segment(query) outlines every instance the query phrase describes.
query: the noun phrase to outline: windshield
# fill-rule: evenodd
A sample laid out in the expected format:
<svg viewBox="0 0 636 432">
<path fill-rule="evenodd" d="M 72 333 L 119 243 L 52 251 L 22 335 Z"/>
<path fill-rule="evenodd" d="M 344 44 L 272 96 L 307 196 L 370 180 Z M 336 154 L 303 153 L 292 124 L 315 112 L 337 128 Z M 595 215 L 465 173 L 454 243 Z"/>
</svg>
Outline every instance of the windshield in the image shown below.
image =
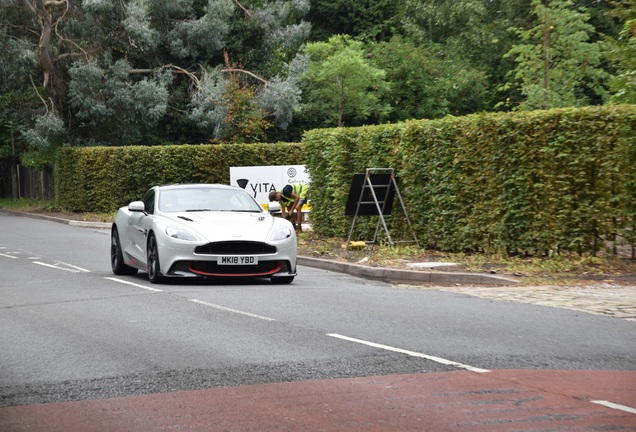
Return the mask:
<svg viewBox="0 0 636 432">
<path fill-rule="evenodd" d="M 163 212 L 188 212 L 217 211 L 240 212 L 263 212 L 262 207 L 246 192 L 242 189 L 206 188 L 190 188 L 186 189 L 174 189 L 162 190 L 159 195 L 159 210 Z"/>
</svg>

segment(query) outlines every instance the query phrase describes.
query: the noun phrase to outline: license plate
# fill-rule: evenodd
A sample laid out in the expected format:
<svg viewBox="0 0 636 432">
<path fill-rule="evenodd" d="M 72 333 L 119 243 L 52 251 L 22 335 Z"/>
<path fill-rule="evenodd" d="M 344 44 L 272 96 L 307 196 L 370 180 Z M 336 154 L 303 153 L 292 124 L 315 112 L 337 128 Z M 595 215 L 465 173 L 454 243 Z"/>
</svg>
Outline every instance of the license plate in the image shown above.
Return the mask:
<svg viewBox="0 0 636 432">
<path fill-rule="evenodd" d="M 219 256 L 217 259 L 217 265 L 254 265 L 258 264 L 258 257 L 254 256 L 241 256 L 234 255 L 230 256 Z"/>
</svg>

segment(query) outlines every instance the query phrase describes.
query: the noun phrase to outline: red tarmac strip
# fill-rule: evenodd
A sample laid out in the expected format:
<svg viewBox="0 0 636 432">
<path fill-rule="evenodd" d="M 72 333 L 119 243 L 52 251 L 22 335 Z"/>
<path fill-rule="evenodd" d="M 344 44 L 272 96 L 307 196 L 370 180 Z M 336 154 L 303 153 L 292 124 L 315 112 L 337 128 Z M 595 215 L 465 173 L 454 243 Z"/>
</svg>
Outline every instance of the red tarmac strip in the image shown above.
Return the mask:
<svg viewBox="0 0 636 432">
<path fill-rule="evenodd" d="M 58 432 L 138 432 L 175 430 L 184 431 L 389 431 L 481 431 L 486 432 L 537 431 L 636 431 L 636 414 L 599 405 L 590 401 L 601 400 L 636 409 L 636 371 L 573 371 L 499 370 L 484 374 L 466 371 L 283 383 L 208 389 L 118 398 L 2 408 L 0 412 L 0 432 L 37 431 Z"/>
</svg>

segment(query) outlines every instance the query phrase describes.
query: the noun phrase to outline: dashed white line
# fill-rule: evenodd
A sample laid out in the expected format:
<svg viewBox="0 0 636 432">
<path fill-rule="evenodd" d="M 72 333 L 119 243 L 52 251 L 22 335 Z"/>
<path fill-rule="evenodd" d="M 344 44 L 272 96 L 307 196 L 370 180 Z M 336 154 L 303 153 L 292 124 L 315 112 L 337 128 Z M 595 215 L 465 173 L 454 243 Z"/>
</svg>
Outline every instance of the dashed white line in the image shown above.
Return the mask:
<svg viewBox="0 0 636 432">
<path fill-rule="evenodd" d="M 76 269 L 70 268 L 58 267 L 60 266 L 56 265 L 45 263 L 38 261 L 33 261 L 34 265 L 35 264 L 52 268 L 59 270 L 67 271 L 75 273 L 79 273 L 81 271 Z"/>
<path fill-rule="evenodd" d="M 442 358 L 421 353 L 402 349 L 354 338 L 332 333 L 326 335 L 328 336 L 348 341 L 362 344 L 377 348 L 405 354 L 416 357 L 424 358 L 441 364 L 448 365 L 479 373 L 487 373 L 492 371 L 475 367 Z"/>
<path fill-rule="evenodd" d="M 36 264 L 64 271 L 68 271 L 76 273 L 83 272 L 90 273 L 90 271 L 77 266 L 72 265 L 64 262 L 58 261 L 54 264 L 50 264 L 38 261 L 33 261 L 34 264 Z"/>
<path fill-rule="evenodd" d="M 120 279 L 112 277 L 106 277 L 105 279 L 124 284 L 129 285 L 143 289 L 155 292 L 163 292 L 162 290 L 150 287 Z"/>
<path fill-rule="evenodd" d="M 58 261 L 57 260 L 56 265 L 60 264 L 82 272 L 90 273 L 90 270 L 85 269 L 77 266 L 60 261 Z"/>
<path fill-rule="evenodd" d="M 276 321 L 276 319 L 262 316 L 234 309 L 229 308 L 215 304 L 210 303 L 202 301 L 195 299 L 190 299 L 190 301 L 199 304 L 214 308 L 220 310 L 224 311 L 243 315 L 263 320 L 270 321 Z"/>
<path fill-rule="evenodd" d="M 634 408 L 622 405 L 607 401 L 599 400 L 592 400 L 594 401 L 590 401 L 590 402 L 608 407 L 609 408 L 620 410 L 634 414 L 636 414 L 636 408 Z"/>
<path fill-rule="evenodd" d="M 12 255 L 11 255 L 0 253 L 0 257 L 1 256 L 9 258 L 13 258 L 15 259 L 19 257 Z"/>
</svg>

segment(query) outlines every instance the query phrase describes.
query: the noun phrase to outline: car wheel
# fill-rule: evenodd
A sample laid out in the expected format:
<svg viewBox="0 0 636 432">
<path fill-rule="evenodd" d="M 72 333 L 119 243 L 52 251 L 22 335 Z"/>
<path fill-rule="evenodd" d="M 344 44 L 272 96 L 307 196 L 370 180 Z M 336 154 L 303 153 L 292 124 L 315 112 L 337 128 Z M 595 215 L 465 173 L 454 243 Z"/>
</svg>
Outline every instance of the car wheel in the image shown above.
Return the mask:
<svg viewBox="0 0 636 432">
<path fill-rule="evenodd" d="M 275 284 L 290 284 L 294 280 L 294 276 L 288 276 L 284 277 L 272 277 L 270 278 L 272 283 Z"/>
<path fill-rule="evenodd" d="M 148 276 L 151 283 L 160 283 L 163 278 L 161 272 L 158 248 L 155 236 L 152 234 L 150 234 L 148 239 L 147 250 L 147 258 Z"/>
<path fill-rule="evenodd" d="M 111 232 L 111 264 L 112 270 L 115 275 L 133 275 L 137 273 L 138 269 L 129 266 L 124 263 L 123 255 L 120 241 L 117 228 L 113 225 Z"/>
</svg>

